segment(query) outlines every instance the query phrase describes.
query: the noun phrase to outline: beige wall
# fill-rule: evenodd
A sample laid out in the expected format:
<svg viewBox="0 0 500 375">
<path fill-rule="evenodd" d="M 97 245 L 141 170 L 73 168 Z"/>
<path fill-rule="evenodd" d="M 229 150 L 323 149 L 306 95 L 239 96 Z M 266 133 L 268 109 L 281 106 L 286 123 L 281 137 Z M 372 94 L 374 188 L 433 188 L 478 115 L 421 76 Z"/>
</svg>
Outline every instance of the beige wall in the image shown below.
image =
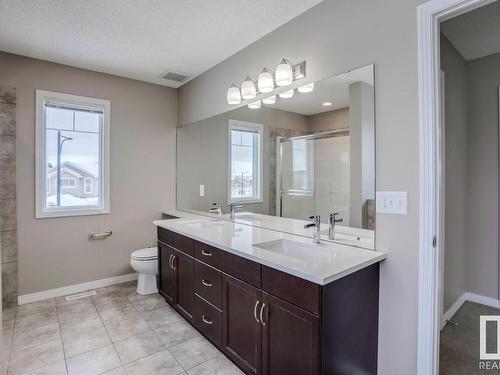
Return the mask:
<svg viewBox="0 0 500 375">
<path fill-rule="evenodd" d="M 19 295 L 125 274 L 132 271 L 129 265 L 130 251 L 154 244 L 155 236 L 152 220 L 159 217 L 161 208 L 173 206 L 175 182 L 175 131 L 177 123 L 177 95 L 176 90 L 154 85 L 8 54 L 0 53 L 0 83 L 17 88 L 18 101 L 17 124 L 17 165 Z M 35 89 L 43 89 L 111 100 L 111 132 L 110 175 L 111 215 L 62 218 L 35 219 L 34 199 L 35 133 Z M 102 241 L 88 241 L 87 237 L 90 232 L 98 232 L 113 229 L 112 238 Z"/>
<path fill-rule="evenodd" d="M 274 66 L 284 56 L 294 61 L 307 60 L 308 79 L 318 80 L 371 63 L 375 63 L 376 127 L 376 170 L 377 190 L 408 191 L 408 216 L 377 214 L 376 247 L 388 253 L 388 259 L 381 264 L 379 338 L 379 374 L 416 374 L 418 279 L 418 206 L 419 191 L 418 168 L 418 109 L 416 7 L 422 0 L 387 0 L 383 2 L 367 0 L 326 0 L 318 5 L 214 67 L 181 88 L 179 94 L 179 118 L 181 124 L 190 123 L 230 109 L 225 100 L 226 90 L 233 81 L 238 82 L 247 74 L 256 74 L 265 66 Z"/>
<path fill-rule="evenodd" d="M 467 274 L 467 285 L 468 291 L 498 299 L 499 287 L 498 271 L 499 267 L 498 250 L 498 180 L 499 176 L 498 149 L 499 104 L 498 89 L 500 85 L 500 53 L 487 57 L 467 62 L 468 94 L 468 106 L 467 163 L 468 176 L 467 193 L 467 211 L 465 217 L 467 230 L 467 256 L 466 260 Z"/>
<path fill-rule="evenodd" d="M 445 79 L 445 147 L 446 151 L 445 178 L 445 222 L 444 287 L 444 299 L 443 312 L 449 309 L 453 304 L 466 290 L 466 286 L 467 220 L 466 202 L 467 196 L 467 157 L 469 152 L 467 145 L 468 117 L 467 94 L 467 80 L 466 61 L 446 38 L 441 37 L 441 64 Z"/>
<path fill-rule="evenodd" d="M 349 108 L 345 108 L 336 110 L 322 113 L 314 115 L 308 116 L 308 125 L 310 130 L 314 132 L 325 131 L 335 129 L 342 129 L 349 128 Z"/>
</svg>

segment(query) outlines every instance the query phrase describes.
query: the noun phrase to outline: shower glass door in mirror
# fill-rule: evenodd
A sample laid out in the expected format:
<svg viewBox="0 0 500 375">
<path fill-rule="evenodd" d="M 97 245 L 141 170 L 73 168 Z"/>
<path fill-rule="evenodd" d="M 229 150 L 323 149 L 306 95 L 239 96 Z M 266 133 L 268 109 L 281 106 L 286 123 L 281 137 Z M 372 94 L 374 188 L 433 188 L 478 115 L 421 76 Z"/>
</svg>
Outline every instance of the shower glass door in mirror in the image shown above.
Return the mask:
<svg viewBox="0 0 500 375">
<path fill-rule="evenodd" d="M 329 215 L 336 212 L 335 240 L 373 249 L 375 221 L 375 125 L 374 102 L 374 68 L 370 65 L 315 82 L 311 93 L 296 88 L 309 82 L 296 83 L 292 98 L 277 98 L 274 104 L 263 104 L 258 110 L 245 105 L 218 115 L 177 128 L 177 208 L 206 214 L 213 201 L 224 204 L 225 218 L 246 224 L 303 235 L 312 236 L 312 230 L 303 230 L 311 215 L 321 215 L 323 238 L 328 240 Z M 231 219 L 229 215 L 230 204 L 242 205 Z M 286 88 L 277 88 L 271 95 L 275 95 Z"/>
</svg>

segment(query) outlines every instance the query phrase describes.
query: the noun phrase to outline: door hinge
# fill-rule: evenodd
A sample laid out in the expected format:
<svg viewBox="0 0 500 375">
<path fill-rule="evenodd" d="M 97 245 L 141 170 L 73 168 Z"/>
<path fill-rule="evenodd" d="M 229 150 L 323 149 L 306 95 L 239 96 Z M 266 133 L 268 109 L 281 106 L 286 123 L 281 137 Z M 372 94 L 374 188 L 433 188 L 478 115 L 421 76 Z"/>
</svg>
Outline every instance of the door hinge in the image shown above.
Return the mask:
<svg viewBox="0 0 500 375">
<path fill-rule="evenodd" d="M 437 237 L 435 234 L 433 237 L 432 244 L 435 249 L 437 246 Z"/>
</svg>

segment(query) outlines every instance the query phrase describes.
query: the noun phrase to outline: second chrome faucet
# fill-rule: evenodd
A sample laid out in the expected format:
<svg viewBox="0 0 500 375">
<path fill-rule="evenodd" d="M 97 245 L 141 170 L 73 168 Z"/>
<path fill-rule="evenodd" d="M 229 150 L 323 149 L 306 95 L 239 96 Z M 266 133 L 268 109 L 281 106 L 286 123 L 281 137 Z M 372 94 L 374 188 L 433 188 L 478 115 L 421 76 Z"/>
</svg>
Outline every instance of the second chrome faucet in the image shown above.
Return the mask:
<svg viewBox="0 0 500 375">
<path fill-rule="evenodd" d="M 314 242 L 316 243 L 320 243 L 320 228 L 321 220 L 319 215 L 313 215 L 315 216 L 310 216 L 311 221 L 313 222 L 305 225 L 304 224 L 304 228 L 307 229 L 313 227 L 314 227 L 313 238 Z"/>
</svg>

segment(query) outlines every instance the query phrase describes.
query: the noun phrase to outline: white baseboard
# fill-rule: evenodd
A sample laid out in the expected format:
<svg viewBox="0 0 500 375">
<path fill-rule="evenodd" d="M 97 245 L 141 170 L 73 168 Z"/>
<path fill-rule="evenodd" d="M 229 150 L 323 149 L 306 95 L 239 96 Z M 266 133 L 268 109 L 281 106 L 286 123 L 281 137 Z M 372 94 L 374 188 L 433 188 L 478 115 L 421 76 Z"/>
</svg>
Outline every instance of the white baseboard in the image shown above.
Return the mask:
<svg viewBox="0 0 500 375">
<path fill-rule="evenodd" d="M 500 308 L 500 300 L 493 298 L 476 294 L 474 293 L 466 292 L 461 295 L 449 309 L 444 313 L 442 318 L 441 329 L 443 329 L 446 324 L 446 320 L 452 319 L 452 317 L 460 308 L 466 301 L 472 302 L 496 308 Z"/>
<path fill-rule="evenodd" d="M 137 280 L 137 272 L 125 275 L 87 282 L 49 290 L 33 293 L 18 296 L 18 304 L 21 305 L 57 297 L 65 296 L 90 290 L 104 287 L 127 282 Z"/>
</svg>

